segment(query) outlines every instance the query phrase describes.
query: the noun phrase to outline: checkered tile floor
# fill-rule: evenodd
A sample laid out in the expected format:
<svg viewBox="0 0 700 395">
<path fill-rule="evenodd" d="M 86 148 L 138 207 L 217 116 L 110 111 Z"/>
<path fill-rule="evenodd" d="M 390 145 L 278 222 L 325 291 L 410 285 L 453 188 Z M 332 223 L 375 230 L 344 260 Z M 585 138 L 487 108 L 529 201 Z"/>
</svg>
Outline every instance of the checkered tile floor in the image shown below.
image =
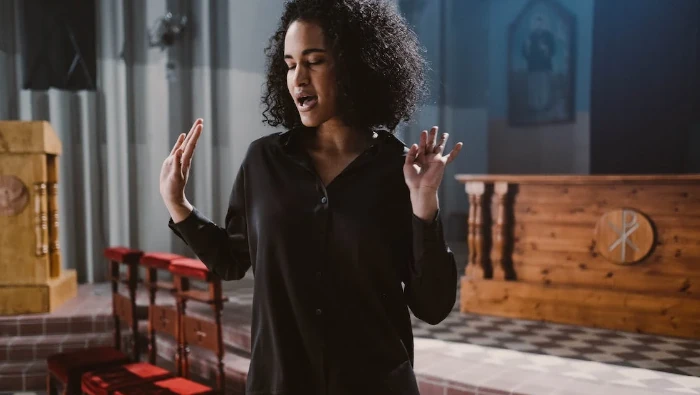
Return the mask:
<svg viewBox="0 0 700 395">
<path fill-rule="evenodd" d="M 622 366 L 642 368 L 683 375 L 700 376 L 700 340 L 683 339 L 652 335 L 647 335 L 575 326 L 461 313 L 457 303 L 450 316 L 440 324 L 432 326 L 413 317 L 414 337 L 430 338 L 454 342 L 474 344 L 482 346 L 605 363 Z"/>
</svg>

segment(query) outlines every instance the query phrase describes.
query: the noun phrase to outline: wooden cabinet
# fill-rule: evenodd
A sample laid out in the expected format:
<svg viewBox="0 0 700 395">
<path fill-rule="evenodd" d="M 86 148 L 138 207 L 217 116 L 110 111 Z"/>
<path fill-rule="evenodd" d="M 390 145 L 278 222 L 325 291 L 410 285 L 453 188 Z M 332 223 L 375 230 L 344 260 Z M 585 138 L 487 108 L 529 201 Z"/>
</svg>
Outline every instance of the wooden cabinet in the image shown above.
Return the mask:
<svg viewBox="0 0 700 395">
<path fill-rule="evenodd" d="M 49 123 L 40 121 L 33 122 L 3 121 L 0 125 L 0 315 L 51 312 L 66 300 L 77 295 L 77 279 L 75 270 L 63 270 L 59 245 L 58 190 L 59 186 L 58 163 L 62 145 Z"/>
<path fill-rule="evenodd" d="M 700 334 L 700 187 L 700 175 L 647 176 L 482 176 L 458 175 L 457 179 L 465 185 L 470 204 L 468 242 L 470 252 L 465 274 L 461 281 L 461 311 L 657 334 L 698 338 Z"/>
</svg>

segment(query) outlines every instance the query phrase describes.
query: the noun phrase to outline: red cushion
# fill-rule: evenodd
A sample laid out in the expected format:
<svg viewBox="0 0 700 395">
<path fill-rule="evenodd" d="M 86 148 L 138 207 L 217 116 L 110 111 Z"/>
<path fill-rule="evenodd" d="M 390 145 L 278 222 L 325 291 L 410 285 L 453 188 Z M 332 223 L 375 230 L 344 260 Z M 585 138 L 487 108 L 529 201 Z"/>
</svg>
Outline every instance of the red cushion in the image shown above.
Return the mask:
<svg viewBox="0 0 700 395">
<path fill-rule="evenodd" d="M 109 247 L 104 250 L 104 256 L 109 260 L 118 262 L 123 263 L 137 263 L 143 253 L 141 250 L 130 249 L 126 247 L 116 246 L 118 247 Z"/>
<path fill-rule="evenodd" d="M 61 353 L 50 355 L 47 359 L 48 370 L 53 374 L 53 376 L 63 383 L 70 384 L 71 388 L 79 389 L 81 377 L 86 371 L 105 367 L 125 364 L 130 362 L 128 356 L 119 350 L 112 347 L 95 347 L 86 349 Z"/>
<path fill-rule="evenodd" d="M 153 381 L 163 380 L 172 376 L 170 372 L 162 368 L 143 362 L 145 363 L 135 363 L 103 369 L 85 373 L 82 377 L 81 384 L 82 391 L 90 395 L 108 395 L 119 389 Z"/>
<path fill-rule="evenodd" d="M 123 389 L 115 392 L 114 395 L 204 395 L 213 393 L 213 389 L 204 385 L 179 377 L 172 378 L 155 382 L 150 382 L 146 384 Z"/>
<path fill-rule="evenodd" d="M 177 259 L 181 259 L 186 258 L 180 255 L 164 252 L 151 252 L 143 255 L 140 260 L 140 264 L 146 266 L 152 267 L 157 269 L 168 270 L 171 262 Z"/>
<path fill-rule="evenodd" d="M 196 259 L 182 258 L 184 259 L 173 260 L 169 269 L 171 273 L 182 276 L 194 278 L 209 281 L 210 277 L 210 273 L 208 269 L 200 260 Z"/>
</svg>

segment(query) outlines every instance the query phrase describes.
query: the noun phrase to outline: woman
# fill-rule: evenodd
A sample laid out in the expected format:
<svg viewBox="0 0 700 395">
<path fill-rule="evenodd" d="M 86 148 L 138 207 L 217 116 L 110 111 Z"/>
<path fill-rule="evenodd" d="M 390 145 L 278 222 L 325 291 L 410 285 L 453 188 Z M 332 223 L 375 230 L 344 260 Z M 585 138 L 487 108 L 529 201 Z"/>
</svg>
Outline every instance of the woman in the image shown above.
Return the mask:
<svg viewBox="0 0 700 395">
<path fill-rule="evenodd" d="M 181 135 L 162 167 L 160 190 L 172 218 L 170 226 L 211 270 L 225 280 L 240 279 L 251 266 L 255 277 L 252 325 L 252 353 L 247 385 L 247 394 L 418 394 L 413 366 L 413 341 L 409 307 L 417 317 L 435 325 L 447 316 L 455 303 L 457 278 L 455 261 L 443 238 L 437 193 L 446 165 L 456 157 L 462 144 L 446 155 L 447 133 L 437 138 L 437 128 L 422 132 L 419 143 L 408 148 L 389 132 L 410 116 L 422 95 L 424 62 L 416 38 L 391 4 L 376 0 L 289 0 L 268 51 L 267 89 L 264 98 L 266 123 L 285 126 L 285 132 L 272 134 L 252 143 L 235 180 L 224 225 L 219 227 L 189 203 L 184 193 L 194 150 L 203 127 L 202 119 L 196 122 L 186 137 Z"/>
</svg>

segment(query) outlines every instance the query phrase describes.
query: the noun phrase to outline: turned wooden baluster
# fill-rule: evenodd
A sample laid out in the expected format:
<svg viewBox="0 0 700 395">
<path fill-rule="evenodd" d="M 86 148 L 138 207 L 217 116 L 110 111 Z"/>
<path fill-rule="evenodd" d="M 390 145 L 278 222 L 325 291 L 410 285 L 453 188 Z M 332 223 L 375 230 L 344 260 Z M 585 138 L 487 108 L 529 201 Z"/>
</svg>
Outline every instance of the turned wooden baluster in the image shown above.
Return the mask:
<svg viewBox="0 0 700 395">
<path fill-rule="evenodd" d="M 493 275 L 487 252 L 487 236 L 485 228 L 485 223 L 483 202 L 484 198 L 485 186 L 484 182 L 468 182 L 465 187 L 466 191 L 469 196 L 470 208 L 468 223 L 468 233 L 469 260 L 466 269 L 465 269 L 467 276 L 474 278 L 489 278 Z"/>
<path fill-rule="evenodd" d="M 493 246 L 492 253 L 492 262 L 498 262 L 494 267 L 494 278 L 500 279 L 515 280 L 515 275 L 512 260 L 513 241 L 511 235 L 513 225 L 511 213 L 511 202 L 510 197 L 513 187 L 506 182 L 496 182 L 494 185 L 493 205 L 495 206 L 495 218 L 492 231 Z"/>
<path fill-rule="evenodd" d="M 504 225 L 506 221 L 505 202 L 508 189 L 508 184 L 504 182 L 496 182 L 494 185 L 494 193 L 491 206 L 495 208 L 495 219 L 493 223 L 492 230 L 493 247 L 491 253 L 491 261 L 499 264 L 494 264 L 493 271 L 494 279 L 504 280 L 505 276 L 502 263 L 502 259 L 505 257 L 504 248 L 505 233 L 506 228 Z"/>
<path fill-rule="evenodd" d="M 468 277 L 473 278 L 475 275 L 474 271 L 475 265 L 474 266 L 475 258 L 474 260 L 476 249 L 474 239 L 475 230 L 476 196 L 470 193 L 469 192 L 469 184 L 467 184 L 467 190 L 469 202 L 468 227 L 468 234 L 467 238 L 468 250 L 468 254 L 467 263 L 465 269 L 465 275 Z"/>
</svg>

